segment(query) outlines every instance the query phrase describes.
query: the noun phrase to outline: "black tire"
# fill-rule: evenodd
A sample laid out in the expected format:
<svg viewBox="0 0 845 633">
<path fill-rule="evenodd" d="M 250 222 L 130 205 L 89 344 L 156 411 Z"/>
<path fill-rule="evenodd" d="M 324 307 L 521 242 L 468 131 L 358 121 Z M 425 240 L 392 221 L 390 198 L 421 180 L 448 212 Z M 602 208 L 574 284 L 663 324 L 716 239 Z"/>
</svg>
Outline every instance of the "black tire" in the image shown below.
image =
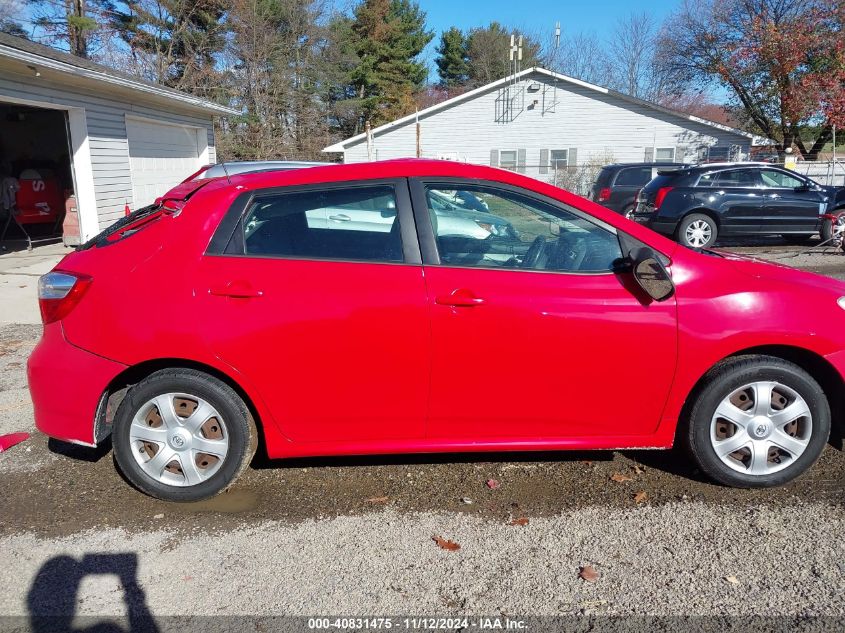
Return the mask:
<svg viewBox="0 0 845 633">
<path fill-rule="evenodd" d="M 820 234 L 822 241 L 826 242 L 833 238 L 833 221 L 829 219 L 824 218 L 820 230 Z M 845 217 L 845 209 L 834 210 L 834 213 L 838 221 L 842 221 Z"/>
<path fill-rule="evenodd" d="M 238 478 L 248 466 L 257 448 L 258 437 L 255 423 L 245 403 L 231 387 L 218 379 L 199 371 L 187 369 L 168 369 L 155 372 L 130 388 L 120 405 L 115 416 L 112 437 L 115 461 L 122 474 L 136 487 L 143 492 L 158 499 L 176 502 L 191 502 L 210 498 L 228 489 Z M 228 451 L 217 471 L 206 480 L 191 486 L 170 485 L 156 480 L 145 472 L 135 459 L 129 433 L 133 418 L 140 408 L 156 396 L 171 392 L 188 394 L 202 398 L 217 410 L 224 421 L 228 446 Z"/>
<path fill-rule="evenodd" d="M 686 246 L 693 248 L 708 248 L 714 245 L 718 236 L 718 230 L 717 223 L 709 215 L 698 213 L 693 213 L 683 218 L 678 227 L 676 235 L 677 241 Z M 704 222 L 709 227 L 710 233 L 710 237 L 702 244 L 694 244 L 689 242 L 687 238 L 687 229 L 696 222 Z"/>
<path fill-rule="evenodd" d="M 805 245 L 809 243 L 816 234 L 782 234 L 781 236 L 788 244 L 799 245 Z"/>
<path fill-rule="evenodd" d="M 729 486 L 745 488 L 763 488 L 783 485 L 799 476 L 817 461 L 827 441 L 830 430 L 830 411 L 828 401 L 821 387 L 806 371 L 794 364 L 778 358 L 760 355 L 739 357 L 720 363 L 706 375 L 693 403 L 686 423 L 681 429 L 681 439 L 701 471 L 717 482 Z M 807 444 L 802 453 L 783 469 L 769 474 L 749 474 L 735 470 L 721 461 L 711 442 L 711 423 L 717 407 L 732 393 L 746 385 L 758 381 L 776 382 L 794 391 L 805 400 L 812 418 L 812 423 Z"/>
</svg>

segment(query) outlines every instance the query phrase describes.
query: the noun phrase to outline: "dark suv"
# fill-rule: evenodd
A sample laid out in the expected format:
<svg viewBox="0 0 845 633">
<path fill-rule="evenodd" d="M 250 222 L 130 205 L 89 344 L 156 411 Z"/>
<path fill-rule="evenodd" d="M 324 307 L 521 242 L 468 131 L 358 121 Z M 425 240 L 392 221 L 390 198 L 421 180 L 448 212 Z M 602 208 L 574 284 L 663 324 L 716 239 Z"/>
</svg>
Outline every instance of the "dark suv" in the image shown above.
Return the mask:
<svg viewBox="0 0 845 633">
<path fill-rule="evenodd" d="M 592 188 L 590 199 L 616 212 L 629 217 L 635 206 L 635 199 L 638 191 L 657 175 L 658 169 L 666 169 L 674 167 L 682 167 L 683 163 L 659 162 L 657 163 L 622 163 L 608 165 L 602 168 Z"/>
<path fill-rule="evenodd" d="M 641 190 L 632 219 L 693 248 L 705 248 L 713 245 L 718 236 L 732 236 L 780 234 L 793 243 L 805 241 L 821 230 L 823 238 L 829 238 L 831 218 L 845 207 L 845 188 L 827 187 L 786 169 L 766 164 L 734 164 L 697 165 L 673 170 L 663 170 Z"/>
</svg>

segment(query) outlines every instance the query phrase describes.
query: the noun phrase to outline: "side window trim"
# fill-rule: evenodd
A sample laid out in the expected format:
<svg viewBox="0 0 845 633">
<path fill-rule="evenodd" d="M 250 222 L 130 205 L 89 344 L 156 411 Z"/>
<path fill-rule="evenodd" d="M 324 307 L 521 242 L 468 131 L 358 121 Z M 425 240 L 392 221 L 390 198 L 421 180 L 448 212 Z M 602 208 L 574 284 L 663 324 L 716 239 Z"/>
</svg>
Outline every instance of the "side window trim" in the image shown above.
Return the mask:
<svg viewBox="0 0 845 633">
<path fill-rule="evenodd" d="M 409 179 L 413 208 L 423 265 L 442 265 L 429 213 L 425 187 L 435 185 L 462 185 L 476 187 L 485 187 L 513 194 L 521 195 L 527 198 L 553 207 L 565 213 L 574 215 L 607 231 L 619 239 L 620 233 L 617 228 L 575 207 L 564 204 L 557 200 L 535 192 L 501 182 L 484 180 L 471 180 L 453 177 L 415 177 Z M 518 272 L 553 274 L 590 275 L 615 274 L 612 271 L 591 271 L 587 272 L 567 271 L 548 271 L 524 269 Z M 490 268 L 490 270 L 512 270 L 510 269 Z"/>
<path fill-rule="evenodd" d="M 351 187 L 390 186 L 394 188 L 403 252 L 403 262 L 384 262 L 382 263 L 420 265 L 422 261 L 409 188 L 409 184 L 407 178 L 389 178 L 368 180 L 338 181 L 266 188 L 245 192 L 237 197 L 225 214 L 214 234 L 205 253 L 207 255 L 259 258 L 263 256 L 245 253 L 242 230 L 243 218 L 255 199 L 266 196 L 346 189 Z M 307 259 L 315 261 L 342 261 L 350 263 L 374 263 L 370 261 L 354 260 L 330 260 L 314 258 L 284 257 L 276 257 L 280 259 Z"/>
</svg>

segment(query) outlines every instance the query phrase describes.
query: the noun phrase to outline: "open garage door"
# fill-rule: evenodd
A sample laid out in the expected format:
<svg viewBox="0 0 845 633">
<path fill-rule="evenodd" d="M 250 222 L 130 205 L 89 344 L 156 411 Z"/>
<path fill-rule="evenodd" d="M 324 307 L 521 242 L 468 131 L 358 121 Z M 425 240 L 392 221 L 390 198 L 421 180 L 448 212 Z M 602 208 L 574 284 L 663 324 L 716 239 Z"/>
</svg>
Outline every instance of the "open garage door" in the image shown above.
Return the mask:
<svg viewBox="0 0 845 633">
<path fill-rule="evenodd" d="M 131 168 L 134 210 L 152 203 L 155 199 L 192 174 L 201 166 L 201 158 L 206 152 L 205 130 L 193 127 L 161 123 L 127 117 L 126 122 Z"/>
</svg>

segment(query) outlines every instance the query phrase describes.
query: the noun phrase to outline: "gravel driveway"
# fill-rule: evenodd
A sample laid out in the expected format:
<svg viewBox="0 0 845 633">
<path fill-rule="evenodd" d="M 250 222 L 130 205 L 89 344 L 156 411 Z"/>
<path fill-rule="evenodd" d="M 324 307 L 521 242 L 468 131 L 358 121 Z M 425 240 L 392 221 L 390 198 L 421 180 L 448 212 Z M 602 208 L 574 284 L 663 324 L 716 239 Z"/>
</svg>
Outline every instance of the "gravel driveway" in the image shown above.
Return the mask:
<svg viewBox="0 0 845 633">
<path fill-rule="evenodd" d="M 811 473 L 783 489 L 759 491 L 730 490 L 708 483 L 677 453 L 655 452 L 463 455 L 305 460 L 267 464 L 259 459 L 234 490 L 211 501 L 185 505 L 162 503 L 135 492 L 116 474 L 108 448 L 93 450 L 65 445 L 38 435 L 0 455 L 0 614 L 22 616 L 57 613 L 98 616 L 148 611 L 156 617 L 207 615 L 448 615 L 452 616 L 625 615 L 833 616 L 831 627 L 845 622 L 845 560 L 843 556 L 845 455 L 829 446 Z M 39 333 L 38 326 L 0 325 L 0 433 L 32 429 L 32 412 L 25 386 L 24 362 Z M 845 258 L 837 254 L 790 257 L 799 250 L 773 243 L 738 249 L 845 279 Z M 591 583 L 578 575 L 586 565 L 599 574 Z M 28 621 L 0 618 L 0 629 L 23 625 Z M 435 535 L 461 546 L 453 551 L 438 546 Z M 612 482 L 613 474 L 626 475 L 627 481 Z"/>
</svg>

